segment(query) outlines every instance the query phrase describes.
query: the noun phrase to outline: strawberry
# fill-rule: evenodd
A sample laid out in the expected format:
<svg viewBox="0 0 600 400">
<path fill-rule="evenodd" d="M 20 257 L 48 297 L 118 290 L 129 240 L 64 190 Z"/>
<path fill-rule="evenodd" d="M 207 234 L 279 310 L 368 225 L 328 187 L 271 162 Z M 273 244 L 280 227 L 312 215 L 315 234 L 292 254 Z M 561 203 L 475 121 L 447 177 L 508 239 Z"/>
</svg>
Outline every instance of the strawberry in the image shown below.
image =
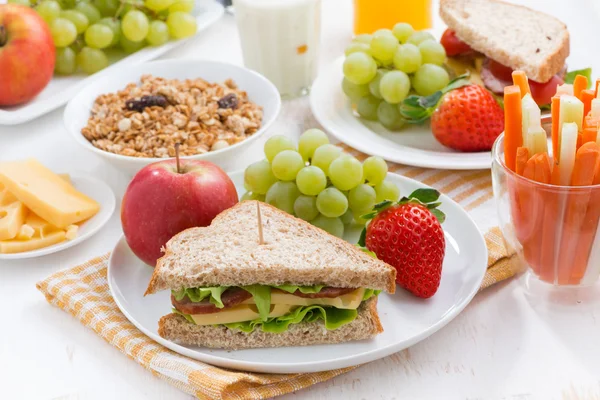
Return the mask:
<svg viewBox="0 0 600 400">
<path fill-rule="evenodd" d="M 403 198 L 397 203 L 387 201 L 377 204 L 374 212 L 363 217 L 371 220 L 363 231 L 359 244 L 374 252 L 379 259 L 393 266 L 397 271 L 396 283 L 419 297 L 428 298 L 435 294 L 440 284 L 442 267 L 445 253 L 445 242 L 444 233 L 441 226 L 446 216 L 437 208 L 441 203 L 437 202 L 440 193 L 433 189 L 418 189 L 407 198 Z"/>
<path fill-rule="evenodd" d="M 431 130 L 437 140 L 442 144 L 453 149 L 466 152 L 489 151 L 492 147 L 495 140 L 504 129 L 504 114 L 503 110 L 491 93 L 481 86 L 469 83 L 463 76 L 448 84 L 446 88 L 431 95 L 424 97 L 413 95 L 404 100 L 401 107 L 401 113 L 408 123 L 423 123 L 427 118 L 431 118 Z"/>
</svg>

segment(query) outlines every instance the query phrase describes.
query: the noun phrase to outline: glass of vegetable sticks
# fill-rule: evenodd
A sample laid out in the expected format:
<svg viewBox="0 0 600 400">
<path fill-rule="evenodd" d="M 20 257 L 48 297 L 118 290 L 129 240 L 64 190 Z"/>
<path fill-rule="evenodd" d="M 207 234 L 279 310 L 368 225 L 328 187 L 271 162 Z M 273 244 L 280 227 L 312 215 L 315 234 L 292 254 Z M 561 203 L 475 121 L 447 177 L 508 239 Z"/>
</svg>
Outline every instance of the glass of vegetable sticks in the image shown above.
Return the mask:
<svg viewBox="0 0 600 400">
<path fill-rule="evenodd" d="M 557 95 L 552 99 L 550 129 L 542 128 L 540 109 L 531 98 L 526 76 L 521 72 L 516 70 L 513 74 L 514 85 L 505 88 L 504 104 L 505 110 L 505 131 L 497 140 L 492 151 L 493 158 L 492 171 L 493 188 L 503 233 L 509 245 L 516 249 L 523 262 L 529 266 L 530 271 L 542 281 L 559 286 L 574 286 L 591 285 L 597 282 L 600 274 L 600 97 L 597 90 L 588 90 L 587 78 L 578 76 L 573 85 L 558 86 Z"/>
</svg>

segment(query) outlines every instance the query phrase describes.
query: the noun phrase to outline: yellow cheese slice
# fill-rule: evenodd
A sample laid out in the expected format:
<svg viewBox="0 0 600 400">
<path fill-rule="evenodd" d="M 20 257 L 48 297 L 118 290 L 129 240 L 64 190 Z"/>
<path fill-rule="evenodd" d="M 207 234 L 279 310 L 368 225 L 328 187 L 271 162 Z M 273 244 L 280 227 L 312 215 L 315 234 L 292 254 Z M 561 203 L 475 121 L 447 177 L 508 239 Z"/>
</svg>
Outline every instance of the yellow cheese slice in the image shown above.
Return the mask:
<svg viewBox="0 0 600 400">
<path fill-rule="evenodd" d="M 46 221 L 34 213 L 30 212 L 25 220 L 25 224 L 31 227 L 34 231 L 34 236 L 38 236 L 43 238 L 48 232 L 52 232 L 56 231 L 60 229 Z"/>
<path fill-rule="evenodd" d="M 13 195 L 5 188 L 0 184 L 0 206 L 7 205 L 8 205 L 17 201 L 19 200 Z"/>
<path fill-rule="evenodd" d="M 254 320 L 260 318 L 258 311 L 255 305 L 240 305 L 217 312 L 208 314 L 197 314 L 191 315 L 191 317 L 197 325 L 212 325 L 248 321 Z M 272 303 L 269 317 L 278 317 L 287 314 L 292 308 L 292 306 L 286 305 L 273 305 Z"/>
<path fill-rule="evenodd" d="M 316 299 L 304 298 L 286 293 L 279 293 L 271 292 L 271 304 L 281 304 L 299 306 L 319 305 L 330 306 L 342 309 L 357 309 L 362 301 L 365 290 L 364 288 L 359 288 L 352 292 L 335 298 L 314 298 Z M 254 304 L 253 297 L 241 303 L 244 304 Z"/>
<path fill-rule="evenodd" d="M 17 201 L 7 205 L 0 205 L 0 240 L 12 239 L 16 237 L 24 221 L 27 214 L 27 210 L 21 202 Z"/>
<path fill-rule="evenodd" d="M 50 246 L 65 240 L 66 234 L 64 230 L 58 230 L 46 234 L 43 238 L 38 236 L 33 237 L 27 240 L 20 240 L 16 239 L 10 240 L 0 241 L 0 253 L 17 253 L 30 251 Z"/>
<path fill-rule="evenodd" d="M 24 161 L 0 162 L 0 181 L 14 196 L 31 210 L 45 220 L 60 228 L 65 228 L 70 225 L 88 219 L 97 213 L 100 205 L 92 199 L 79 192 L 68 182 L 35 160 L 31 159 Z"/>
</svg>

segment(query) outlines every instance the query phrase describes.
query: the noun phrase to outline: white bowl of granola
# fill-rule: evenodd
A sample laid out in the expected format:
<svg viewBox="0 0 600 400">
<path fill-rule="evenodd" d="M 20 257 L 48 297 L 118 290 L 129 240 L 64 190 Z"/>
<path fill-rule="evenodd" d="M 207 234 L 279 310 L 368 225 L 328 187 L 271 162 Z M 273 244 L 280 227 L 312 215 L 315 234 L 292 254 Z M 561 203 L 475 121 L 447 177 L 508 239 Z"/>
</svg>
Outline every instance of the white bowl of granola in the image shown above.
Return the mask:
<svg viewBox="0 0 600 400">
<path fill-rule="evenodd" d="M 280 110 L 281 104 L 279 93 L 272 83 L 260 74 L 237 65 L 205 60 L 164 60 L 129 66 L 118 70 L 93 81 L 82 90 L 67 104 L 64 114 L 64 124 L 74 140 L 86 149 L 100 156 L 131 176 L 148 164 L 174 156 L 175 144 L 180 142 L 180 155 L 184 158 L 208 160 L 227 170 L 248 145 L 262 135 L 275 120 Z"/>
</svg>

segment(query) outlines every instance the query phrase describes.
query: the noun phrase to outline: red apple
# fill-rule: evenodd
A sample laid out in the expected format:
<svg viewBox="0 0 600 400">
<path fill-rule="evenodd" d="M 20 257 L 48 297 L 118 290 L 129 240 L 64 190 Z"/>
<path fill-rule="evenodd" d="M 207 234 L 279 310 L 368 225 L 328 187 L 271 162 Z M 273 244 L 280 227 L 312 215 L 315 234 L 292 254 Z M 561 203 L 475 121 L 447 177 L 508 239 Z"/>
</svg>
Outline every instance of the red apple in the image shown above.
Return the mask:
<svg viewBox="0 0 600 400">
<path fill-rule="evenodd" d="M 222 169 L 208 161 L 182 160 L 179 172 L 176 160 L 172 159 L 151 164 L 139 171 L 130 183 L 123 198 L 121 209 L 121 218 L 124 234 L 129 246 L 136 256 L 149 265 L 155 266 L 157 259 L 162 256 L 161 249 L 172 236 L 188 228 L 208 226 L 216 215 L 238 203 L 237 191 L 232 181 Z"/>
<path fill-rule="evenodd" d="M 52 77 L 55 64 L 55 49 L 51 34 L 47 24 L 33 9 L 22 5 L 14 4 L 0 4 L 0 106 L 10 106 L 19 104 L 29 101 L 43 90 Z"/>
</svg>

